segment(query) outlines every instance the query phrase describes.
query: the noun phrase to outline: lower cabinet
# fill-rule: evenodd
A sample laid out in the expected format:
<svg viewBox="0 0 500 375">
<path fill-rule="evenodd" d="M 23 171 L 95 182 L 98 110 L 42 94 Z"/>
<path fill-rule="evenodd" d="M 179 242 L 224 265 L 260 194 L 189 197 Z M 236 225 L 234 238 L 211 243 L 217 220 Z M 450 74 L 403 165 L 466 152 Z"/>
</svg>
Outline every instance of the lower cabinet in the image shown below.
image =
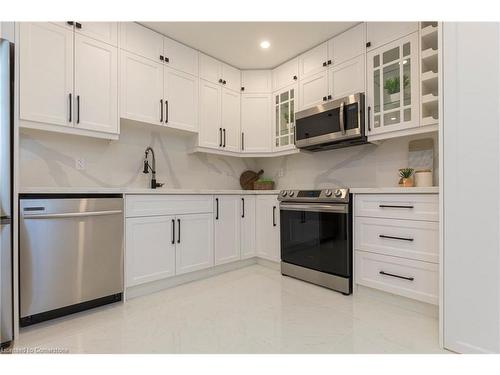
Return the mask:
<svg viewBox="0 0 500 375">
<path fill-rule="evenodd" d="M 264 196 L 257 196 L 256 201 L 256 224 L 257 256 L 272 261 L 280 261 L 280 231 L 279 204 L 277 199 L 277 195 L 266 195 Z"/>
<path fill-rule="evenodd" d="M 215 211 L 214 217 L 215 239 L 215 265 L 218 265 L 235 261 L 241 259 L 240 246 L 240 218 L 241 214 L 240 201 L 240 196 L 236 195 L 223 195 L 214 197 Z"/>
</svg>

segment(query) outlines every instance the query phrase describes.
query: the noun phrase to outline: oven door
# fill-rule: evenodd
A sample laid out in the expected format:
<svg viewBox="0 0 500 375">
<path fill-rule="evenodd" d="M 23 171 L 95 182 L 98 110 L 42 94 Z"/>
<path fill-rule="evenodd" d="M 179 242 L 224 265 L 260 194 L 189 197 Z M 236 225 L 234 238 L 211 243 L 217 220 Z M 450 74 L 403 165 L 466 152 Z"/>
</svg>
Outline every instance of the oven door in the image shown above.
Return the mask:
<svg viewBox="0 0 500 375">
<path fill-rule="evenodd" d="M 281 260 L 295 265 L 343 277 L 351 277 L 352 271 L 352 255 L 351 216 L 348 204 L 294 203 L 281 203 L 280 207 L 281 247 Z"/>
</svg>

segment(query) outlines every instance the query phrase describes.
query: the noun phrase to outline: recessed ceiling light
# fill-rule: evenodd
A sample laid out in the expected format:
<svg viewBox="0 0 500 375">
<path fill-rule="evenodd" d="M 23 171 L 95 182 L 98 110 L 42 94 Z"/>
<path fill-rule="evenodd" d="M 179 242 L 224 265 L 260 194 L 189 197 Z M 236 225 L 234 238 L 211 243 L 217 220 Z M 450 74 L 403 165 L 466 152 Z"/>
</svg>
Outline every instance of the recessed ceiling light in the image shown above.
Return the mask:
<svg viewBox="0 0 500 375">
<path fill-rule="evenodd" d="M 270 46 L 270 42 L 266 40 L 265 40 L 260 43 L 260 47 L 263 49 L 268 49 Z"/>
</svg>

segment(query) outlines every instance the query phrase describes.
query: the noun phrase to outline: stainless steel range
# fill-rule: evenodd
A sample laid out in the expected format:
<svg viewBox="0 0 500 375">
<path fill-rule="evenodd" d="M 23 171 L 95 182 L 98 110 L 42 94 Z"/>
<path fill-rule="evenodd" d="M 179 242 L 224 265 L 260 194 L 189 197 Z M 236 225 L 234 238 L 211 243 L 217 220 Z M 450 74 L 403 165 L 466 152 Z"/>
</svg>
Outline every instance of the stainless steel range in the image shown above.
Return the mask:
<svg viewBox="0 0 500 375">
<path fill-rule="evenodd" d="M 290 276 L 335 290 L 347 295 L 352 293 L 352 199 L 348 189 L 305 190 L 287 190 L 281 191 L 279 196 L 280 206 L 281 232 L 281 274 Z"/>
</svg>

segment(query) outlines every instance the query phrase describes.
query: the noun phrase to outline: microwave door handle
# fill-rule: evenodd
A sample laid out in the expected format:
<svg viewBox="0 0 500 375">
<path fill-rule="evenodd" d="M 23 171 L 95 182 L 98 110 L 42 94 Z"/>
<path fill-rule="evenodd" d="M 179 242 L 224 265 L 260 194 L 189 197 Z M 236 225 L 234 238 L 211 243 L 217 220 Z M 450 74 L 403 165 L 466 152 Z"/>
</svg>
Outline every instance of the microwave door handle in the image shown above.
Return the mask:
<svg viewBox="0 0 500 375">
<path fill-rule="evenodd" d="M 342 101 L 340 105 L 339 116 L 339 122 L 341 131 L 344 136 L 346 134 L 344 118 L 345 116 L 344 106 L 344 102 Z"/>
</svg>

